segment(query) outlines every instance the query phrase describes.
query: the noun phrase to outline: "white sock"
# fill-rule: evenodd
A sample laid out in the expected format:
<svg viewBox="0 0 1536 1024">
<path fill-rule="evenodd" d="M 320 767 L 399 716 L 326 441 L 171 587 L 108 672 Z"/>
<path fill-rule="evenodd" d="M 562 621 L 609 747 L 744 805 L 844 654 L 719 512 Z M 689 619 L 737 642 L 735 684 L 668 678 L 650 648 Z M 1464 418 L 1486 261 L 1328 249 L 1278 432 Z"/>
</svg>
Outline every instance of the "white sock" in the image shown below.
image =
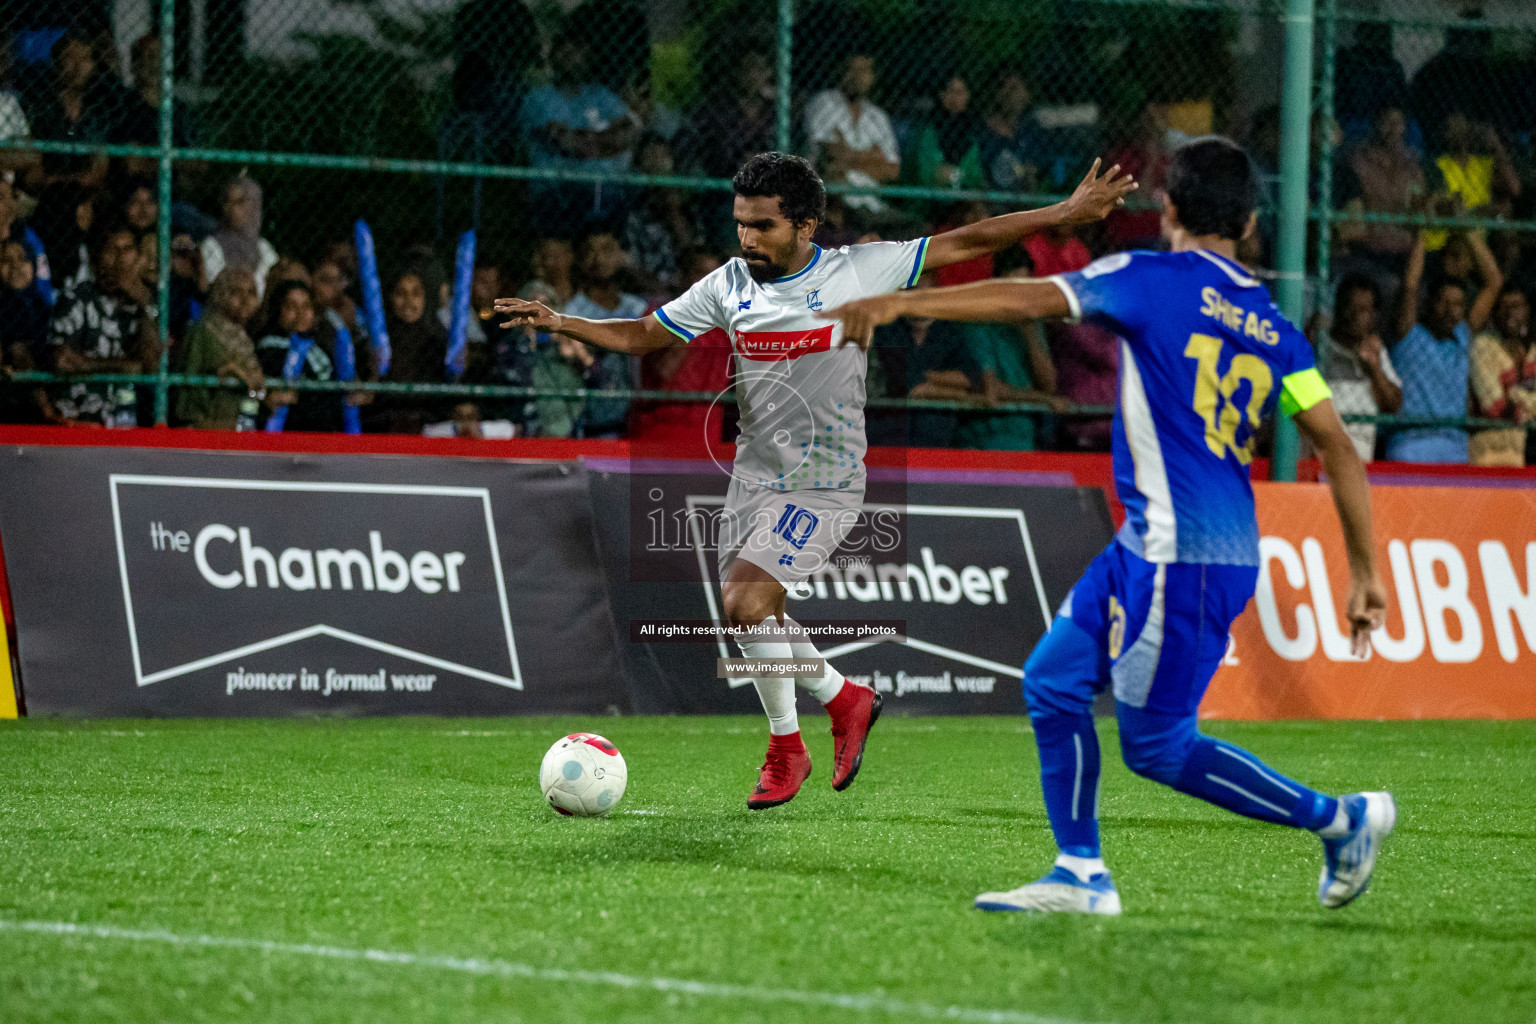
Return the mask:
<svg viewBox="0 0 1536 1024">
<path fill-rule="evenodd" d="M 799 731 L 793 679 L 789 677 L 755 677 L 753 681 L 768 719 L 771 735 L 789 735 Z M 736 641 L 745 658 L 790 658 L 795 656 L 790 645 L 781 635 L 777 638 Z"/>
<path fill-rule="evenodd" d="M 1059 855 L 1055 862 L 1056 866 L 1065 867 L 1083 882 L 1088 882 L 1093 875 L 1105 873 L 1107 869 L 1102 858 L 1087 858 L 1063 854 Z"/>
<path fill-rule="evenodd" d="M 797 677 L 794 682 L 815 697 L 824 705 L 834 699 L 841 690 L 845 680 L 841 673 L 834 669 L 829 662 L 823 659 L 823 671 L 820 676 L 806 677 Z M 798 659 L 823 658 L 821 654 L 814 644 L 807 639 L 793 640 L 790 645 L 794 657 Z M 784 622 L 786 629 L 794 630 L 799 625 L 786 615 Z"/>
<path fill-rule="evenodd" d="M 1325 839 L 1333 839 L 1340 838 L 1348 834 L 1350 827 L 1350 822 L 1348 812 L 1342 800 L 1338 800 L 1335 818 L 1327 825 L 1315 831 L 1318 836 Z"/>
<path fill-rule="evenodd" d="M 769 721 L 771 735 L 777 736 L 790 735 L 799 732 L 793 680 L 787 677 L 779 678 L 755 678 L 753 682 Z"/>
</svg>

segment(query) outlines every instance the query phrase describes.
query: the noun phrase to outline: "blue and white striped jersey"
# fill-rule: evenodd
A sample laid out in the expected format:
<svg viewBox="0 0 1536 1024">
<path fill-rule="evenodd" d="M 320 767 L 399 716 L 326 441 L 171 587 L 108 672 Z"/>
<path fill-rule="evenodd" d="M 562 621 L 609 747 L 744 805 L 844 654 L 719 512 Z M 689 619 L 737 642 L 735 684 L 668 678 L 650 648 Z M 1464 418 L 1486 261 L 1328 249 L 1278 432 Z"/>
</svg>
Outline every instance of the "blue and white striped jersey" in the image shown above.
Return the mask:
<svg viewBox="0 0 1536 1024">
<path fill-rule="evenodd" d="M 1329 396 L 1306 337 L 1277 311 L 1264 288 L 1243 267 L 1205 249 L 1171 253 L 1138 251 L 1108 255 L 1080 271 L 1050 278 L 1066 295 L 1073 315 L 1101 323 L 1122 337 L 1118 407 L 1113 426 L 1113 459 L 1118 494 L 1128 514 L 1118 540 L 1134 553 L 1153 563 L 1258 565 L 1258 534 L 1249 472 L 1256 430 L 1277 399 L 1288 413 L 1307 408 Z"/>
</svg>

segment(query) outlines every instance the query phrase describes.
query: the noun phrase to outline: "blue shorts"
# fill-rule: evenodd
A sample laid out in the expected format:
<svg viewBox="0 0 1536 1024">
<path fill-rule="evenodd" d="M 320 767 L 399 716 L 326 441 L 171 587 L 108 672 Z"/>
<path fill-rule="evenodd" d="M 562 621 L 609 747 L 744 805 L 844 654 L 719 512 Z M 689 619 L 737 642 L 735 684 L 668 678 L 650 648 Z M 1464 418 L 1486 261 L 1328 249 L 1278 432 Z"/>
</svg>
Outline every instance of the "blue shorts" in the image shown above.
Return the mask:
<svg viewBox="0 0 1536 1024">
<path fill-rule="evenodd" d="M 1192 717 L 1227 649 L 1230 625 L 1254 593 L 1258 572 L 1254 566 L 1150 563 L 1113 541 L 1093 562 L 1067 597 L 1051 627 L 1025 665 L 1025 687 L 1033 714 L 1053 711 L 1080 713 L 1112 682 L 1115 700 L 1131 707 L 1164 714 Z"/>
</svg>

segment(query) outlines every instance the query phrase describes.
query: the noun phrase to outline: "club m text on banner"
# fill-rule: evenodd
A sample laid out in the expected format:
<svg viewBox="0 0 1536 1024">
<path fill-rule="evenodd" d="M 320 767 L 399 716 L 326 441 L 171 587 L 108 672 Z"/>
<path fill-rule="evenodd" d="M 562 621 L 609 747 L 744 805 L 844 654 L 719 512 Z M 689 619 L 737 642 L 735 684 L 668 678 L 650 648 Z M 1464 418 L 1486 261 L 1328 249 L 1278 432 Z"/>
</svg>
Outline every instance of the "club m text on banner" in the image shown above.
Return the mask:
<svg viewBox="0 0 1536 1024">
<path fill-rule="evenodd" d="M 1327 487 L 1319 485 L 1256 484 L 1262 565 L 1255 598 L 1234 625 L 1228 654 L 1201 709 L 1204 717 L 1238 719 L 1373 718 L 1536 718 L 1536 490 L 1508 488 L 1377 487 L 1373 491 L 1377 559 L 1389 602 L 1385 628 L 1373 634 L 1371 655 L 1364 661 L 1351 659 L 1345 609 L 1350 578 L 1343 542 Z"/>
</svg>

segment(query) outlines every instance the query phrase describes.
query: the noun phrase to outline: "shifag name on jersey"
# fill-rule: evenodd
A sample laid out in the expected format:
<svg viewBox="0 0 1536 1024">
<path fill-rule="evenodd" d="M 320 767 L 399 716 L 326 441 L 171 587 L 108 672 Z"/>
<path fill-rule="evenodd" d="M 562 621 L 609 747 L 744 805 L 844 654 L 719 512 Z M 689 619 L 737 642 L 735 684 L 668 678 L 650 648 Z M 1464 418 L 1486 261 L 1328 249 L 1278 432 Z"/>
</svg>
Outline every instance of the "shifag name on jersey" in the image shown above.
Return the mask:
<svg viewBox="0 0 1536 1024">
<path fill-rule="evenodd" d="M 743 358 L 756 361 L 777 361 L 796 358 L 807 354 L 828 351 L 831 347 L 833 326 L 828 324 L 819 328 L 801 331 L 769 332 L 757 332 L 737 331 L 735 335 L 736 349 Z"/>
<path fill-rule="evenodd" d="M 1239 330 L 1246 335 L 1271 346 L 1279 344 L 1280 336 L 1271 321 L 1243 308 L 1223 296 L 1216 288 L 1207 286 L 1201 290 L 1202 305 L 1200 313 L 1219 321 L 1230 330 Z"/>
</svg>

